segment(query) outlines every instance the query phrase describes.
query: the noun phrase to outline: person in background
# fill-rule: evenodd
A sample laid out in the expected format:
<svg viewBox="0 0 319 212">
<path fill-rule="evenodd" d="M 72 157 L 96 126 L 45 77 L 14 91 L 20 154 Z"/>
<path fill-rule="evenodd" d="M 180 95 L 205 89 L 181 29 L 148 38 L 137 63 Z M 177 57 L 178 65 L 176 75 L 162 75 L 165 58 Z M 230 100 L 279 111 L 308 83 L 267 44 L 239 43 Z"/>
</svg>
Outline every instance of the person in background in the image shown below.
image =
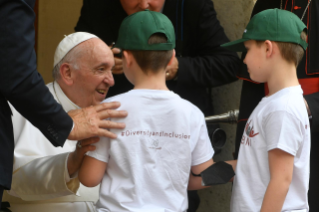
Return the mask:
<svg viewBox="0 0 319 212">
<path fill-rule="evenodd" d="M 10 210 L 14 212 L 32 212 L 39 211 L 54 212 L 58 211 L 79 212 L 95 212 L 94 205 L 98 198 L 98 186 L 94 188 L 88 188 L 80 184 L 77 175 L 77 171 L 81 164 L 83 157 L 86 152 L 96 147 L 90 145 L 98 141 L 97 137 L 80 141 L 76 144 L 75 142 L 68 140 L 62 148 L 55 148 L 50 144 L 45 136 L 12 107 L 13 115 L 13 122 L 15 145 L 12 187 L 8 194 L 4 193 L 4 200 L 11 204 Z M 68 35 L 61 41 L 56 50 L 54 58 L 54 66 L 53 73 L 54 81 L 46 85 L 55 99 L 62 107 L 67 112 L 71 110 L 83 108 L 92 105 L 99 105 L 106 95 L 109 89 L 114 83 L 111 70 L 114 64 L 113 54 L 107 45 L 93 34 L 83 32 L 79 32 Z"/>
<path fill-rule="evenodd" d="M 14 142 L 12 122 L 11 117 L 12 113 L 9 106 L 8 102 L 27 119 L 42 132 L 49 141 L 55 146 L 63 146 L 67 138 L 73 140 L 77 140 L 99 135 L 112 136 L 106 128 L 113 127 L 124 127 L 124 123 L 111 123 L 103 119 L 116 116 L 123 117 L 127 114 L 122 111 L 112 111 L 111 109 L 119 106 L 119 103 L 105 104 L 71 111 L 67 114 L 62 108 L 54 99 L 48 89 L 45 85 L 42 78 L 36 70 L 36 57 L 34 49 L 35 38 L 34 23 L 34 19 L 35 15 L 33 11 L 35 0 L 1 0 L 0 5 L 0 116 L 0 209 L 3 190 L 10 190 L 12 177 Z"/>
<path fill-rule="evenodd" d="M 317 180 L 319 177 L 319 169 L 316 167 L 319 162 L 319 155 L 317 151 L 319 148 L 319 143 L 317 142 L 319 139 L 319 70 L 319 47 L 318 43 L 319 33 L 318 29 L 319 23 L 319 18 L 318 14 L 319 8 L 319 1 L 298 0 L 294 1 L 290 0 L 257 0 L 257 1 L 252 12 L 252 17 L 256 14 L 264 10 L 274 8 L 280 8 L 294 13 L 301 19 L 308 28 L 307 37 L 307 41 L 309 45 L 304 55 L 297 68 L 297 77 L 302 88 L 305 102 L 310 120 L 311 138 L 310 171 L 310 177 L 308 197 L 309 201 L 309 207 L 311 211 L 319 211 L 318 194 L 319 196 L 319 184 Z M 242 133 L 244 130 L 249 116 L 258 103 L 264 96 L 268 94 L 268 85 L 263 83 L 257 83 L 251 80 L 247 71 L 247 67 L 243 65 L 239 73 L 238 77 L 245 80 L 243 82 L 241 95 L 239 120 L 237 128 L 235 155 L 235 160 L 237 157 L 242 137 Z M 244 58 L 245 54 L 241 57 Z"/>
<path fill-rule="evenodd" d="M 224 32 L 218 20 L 214 5 L 211 0 L 106 0 L 84 0 L 81 15 L 75 28 L 75 31 L 83 31 L 92 33 L 98 36 L 110 46 L 117 40 L 120 25 L 124 18 L 134 13 L 147 9 L 165 14 L 170 19 L 174 26 L 176 37 L 176 45 L 175 49 L 176 53 L 172 64 L 167 67 L 166 78 L 166 82 L 169 89 L 195 105 L 203 112 L 205 116 L 214 115 L 213 102 L 211 92 L 211 88 L 233 82 L 237 80 L 236 75 L 240 65 L 240 61 L 237 54 L 219 46 L 229 41 Z M 131 90 L 134 86 L 124 77 L 122 60 L 119 54 L 120 50 L 114 47 L 113 51 L 115 55 L 115 66 L 112 71 L 115 81 L 115 85 L 110 90 L 107 97 L 110 97 Z M 191 197 L 188 211 L 193 212 L 198 208 L 199 200 L 195 190 L 189 193 Z M 208 131 L 213 131 L 218 126 L 212 126 Z"/>
</svg>

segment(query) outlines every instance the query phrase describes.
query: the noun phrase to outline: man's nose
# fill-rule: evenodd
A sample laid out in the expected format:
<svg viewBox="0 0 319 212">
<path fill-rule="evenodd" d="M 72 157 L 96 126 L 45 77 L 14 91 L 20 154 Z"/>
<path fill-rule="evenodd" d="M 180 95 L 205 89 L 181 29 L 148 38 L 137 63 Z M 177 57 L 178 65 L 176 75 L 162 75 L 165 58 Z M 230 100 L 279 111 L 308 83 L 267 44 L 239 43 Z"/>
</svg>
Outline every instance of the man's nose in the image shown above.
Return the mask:
<svg viewBox="0 0 319 212">
<path fill-rule="evenodd" d="M 143 10 L 150 8 L 149 7 L 149 0 L 140 0 L 139 5 L 139 7 Z"/>
<path fill-rule="evenodd" d="M 114 84 L 114 80 L 112 72 L 108 72 L 105 77 L 104 80 L 104 82 L 110 86 L 111 88 Z"/>
</svg>

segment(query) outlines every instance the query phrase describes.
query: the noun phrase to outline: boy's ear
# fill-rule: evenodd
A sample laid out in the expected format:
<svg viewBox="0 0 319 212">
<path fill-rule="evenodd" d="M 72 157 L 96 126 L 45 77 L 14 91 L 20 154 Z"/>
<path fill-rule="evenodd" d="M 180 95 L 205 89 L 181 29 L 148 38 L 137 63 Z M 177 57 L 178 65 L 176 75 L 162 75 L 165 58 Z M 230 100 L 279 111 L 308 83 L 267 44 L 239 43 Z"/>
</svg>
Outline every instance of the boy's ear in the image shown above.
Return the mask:
<svg viewBox="0 0 319 212">
<path fill-rule="evenodd" d="M 122 54 L 123 58 L 125 61 L 127 67 L 131 67 L 133 63 L 134 57 L 131 51 L 123 50 L 123 53 Z"/>
<path fill-rule="evenodd" d="M 73 74 L 71 69 L 71 65 L 67 63 L 63 63 L 60 67 L 60 76 L 61 76 L 60 80 L 62 80 L 65 84 L 70 85 L 74 84 L 73 83 Z"/>
<path fill-rule="evenodd" d="M 267 40 L 263 43 L 265 44 L 266 56 L 268 58 L 269 58 L 273 55 L 274 51 L 274 43 L 269 40 Z"/>
<path fill-rule="evenodd" d="M 168 66 L 172 65 L 173 62 L 175 58 L 176 53 L 174 48 L 173 50 L 172 55 L 172 56 L 168 64 L 166 65 Z"/>
</svg>

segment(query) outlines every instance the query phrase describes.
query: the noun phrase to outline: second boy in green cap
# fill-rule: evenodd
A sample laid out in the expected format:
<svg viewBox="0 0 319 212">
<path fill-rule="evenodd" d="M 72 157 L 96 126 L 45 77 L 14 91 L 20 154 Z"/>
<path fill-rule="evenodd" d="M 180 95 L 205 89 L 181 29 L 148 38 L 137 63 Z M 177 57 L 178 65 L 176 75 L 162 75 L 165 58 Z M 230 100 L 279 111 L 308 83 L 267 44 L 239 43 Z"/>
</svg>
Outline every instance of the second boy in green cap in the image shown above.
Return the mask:
<svg viewBox="0 0 319 212">
<path fill-rule="evenodd" d="M 105 101 L 121 101 L 121 110 L 127 110 L 130 115 L 125 119 L 126 129 L 112 131 L 118 135 L 116 139 L 101 138 L 95 151 L 88 153 L 79 172 L 79 179 L 84 185 L 92 187 L 98 185 L 101 181 L 100 198 L 97 204 L 98 211 L 162 212 L 182 212 L 187 210 L 187 189 L 197 189 L 204 188 L 201 184 L 201 177 L 192 177 L 190 181 L 190 170 L 197 175 L 214 163 L 212 159 L 214 151 L 209 140 L 204 117 L 201 111 L 193 105 L 167 89 L 165 81 L 165 68 L 174 59 L 175 35 L 173 25 L 167 17 L 160 13 L 148 11 L 142 11 L 127 17 L 120 27 L 119 36 L 116 46 L 123 50 L 123 64 L 124 72 L 129 81 L 134 85 L 134 89 L 128 92 L 111 98 Z"/>
<path fill-rule="evenodd" d="M 290 12 L 277 9 L 270 9 L 257 14 L 252 18 L 244 32 L 242 39 L 222 45 L 234 51 L 248 51 L 244 61 L 247 66 L 251 79 L 259 83 L 268 83 L 269 95 L 263 98 L 249 117 L 243 134 L 238 158 L 231 202 L 231 212 L 278 212 L 282 211 L 297 212 L 305 212 L 309 210 L 307 197 L 309 178 L 310 138 L 310 131 L 308 115 L 303 98 L 303 92 L 299 84 L 296 73 L 296 69 L 307 47 L 306 38 L 306 27 L 298 17 Z"/>
</svg>

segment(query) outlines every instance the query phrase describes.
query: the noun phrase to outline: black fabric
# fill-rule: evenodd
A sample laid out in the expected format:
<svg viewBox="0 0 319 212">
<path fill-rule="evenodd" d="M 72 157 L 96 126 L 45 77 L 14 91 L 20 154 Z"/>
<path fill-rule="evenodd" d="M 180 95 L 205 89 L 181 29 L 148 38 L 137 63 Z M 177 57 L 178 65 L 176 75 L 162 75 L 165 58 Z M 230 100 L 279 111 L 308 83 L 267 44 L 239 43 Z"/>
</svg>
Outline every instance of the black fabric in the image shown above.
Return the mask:
<svg viewBox="0 0 319 212">
<path fill-rule="evenodd" d="M 10 212 L 12 211 L 8 208 L 10 208 L 10 203 L 8 202 L 3 202 L 1 203 L 0 201 L 0 212 Z"/>
<path fill-rule="evenodd" d="M 0 186 L 10 190 L 13 164 L 13 155 L 14 143 L 10 109 L 7 100 L 26 118 L 44 134 L 51 142 L 55 146 L 62 146 L 67 138 L 72 128 L 73 124 L 72 119 L 64 112 L 62 108 L 54 99 L 36 69 L 36 57 L 34 49 L 35 36 L 34 33 L 34 20 L 35 16 L 33 9 L 35 0 L 0 0 L 0 98 Z"/>
<path fill-rule="evenodd" d="M 2 202 L 3 192 L 4 194 L 4 189 L 1 185 L 0 188 L 0 212 L 11 212 L 10 208 L 9 210 L 10 206 L 10 203 L 8 202 Z"/>
<path fill-rule="evenodd" d="M 310 15 L 306 14 L 303 20 L 305 24 L 310 26 L 308 30 L 308 40 L 309 46 L 305 55 L 297 69 L 298 78 L 303 79 L 316 77 L 319 77 L 317 73 L 319 69 L 319 38 L 319 1 L 312 1 L 309 7 Z M 304 96 L 307 102 L 313 116 L 311 130 L 311 145 L 310 168 L 310 179 L 308 196 L 309 200 L 310 211 L 319 211 L 319 204 L 318 200 L 319 190 L 319 184 L 318 180 L 319 174 L 318 164 L 319 160 L 318 148 L 319 132 L 319 92 L 313 94 Z M 261 99 L 265 96 L 264 84 L 256 84 L 245 80 L 243 83 L 240 104 L 239 122 L 237 126 L 235 157 L 237 159 L 240 144 L 246 122 L 253 110 Z M 251 16 L 266 9 L 275 8 L 279 8 L 281 0 L 257 0 Z M 308 2 L 307 0 L 294 0 L 292 6 L 292 0 L 288 0 L 287 7 L 286 9 L 290 11 L 296 6 L 301 7 L 301 9 L 291 11 L 298 15 L 300 18 Z M 239 77 L 249 79 L 247 69 L 243 64 Z M 285 6 L 286 1 L 283 0 L 283 9 Z"/>
<path fill-rule="evenodd" d="M 216 185 L 220 184 L 224 184 L 230 181 L 235 175 L 235 173 L 231 165 L 223 161 L 220 161 L 215 163 L 206 169 L 202 172 L 201 173 L 203 185 L 208 186 Z"/>
<path fill-rule="evenodd" d="M 197 193 L 197 191 L 193 191 L 195 190 L 191 191 L 188 191 L 188 207 L 187 212 L 196 212 L 196 211 L 198 208 L 200 203 L 200 199 Z"/>
<path fill-rule="evenodd" d="M 228 41 L 223 29 L 220 25 L 215 12 L 212 0 L 166 0 L 163 12 L 172 22 L 175 28 L 177 41 L 177 45 L 176 50 L 179 63 L 178 80 L 172 80 L 167 82 L 168 87 L 183 98 L 188 100 L 197 106 L 203 111 L 205 115 L 213 115 L 212 101 L 207 88 L 218 86 L 235 81 L 240 61 L 236 54 L 219 46 Z M 127 16 L 118 0 L 84 0 L 80 18 L 74 31 L 86 31 L 97 35 L 109 45 L 117 39 L 119 27 L 122 20 Z M 115 85 L 108 91 L 108 97 L 127 91 L 133 88 L 123 74 L 119 75 L 114 75 Z"/>
</svg>

